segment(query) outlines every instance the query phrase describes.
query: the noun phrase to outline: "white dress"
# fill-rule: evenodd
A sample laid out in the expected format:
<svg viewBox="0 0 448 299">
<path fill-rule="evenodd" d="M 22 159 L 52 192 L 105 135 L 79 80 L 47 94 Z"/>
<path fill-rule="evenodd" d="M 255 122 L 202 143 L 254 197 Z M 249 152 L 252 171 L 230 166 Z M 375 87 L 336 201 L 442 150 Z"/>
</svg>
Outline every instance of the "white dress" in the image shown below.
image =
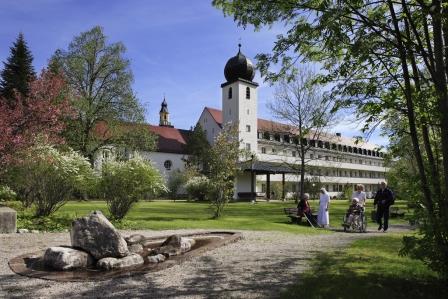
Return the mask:
<svg viewBox="0 0 448 299">
<path fill-rule="evenodd" d="M 318 218 L 317 220 L 319 225 L 322 226 L 329 225 L 329 215 L 328 208 L 330 200 L 330 196 L 327 194 L 320 194 L 319 210 L 318 214 Z"/>
</svg>

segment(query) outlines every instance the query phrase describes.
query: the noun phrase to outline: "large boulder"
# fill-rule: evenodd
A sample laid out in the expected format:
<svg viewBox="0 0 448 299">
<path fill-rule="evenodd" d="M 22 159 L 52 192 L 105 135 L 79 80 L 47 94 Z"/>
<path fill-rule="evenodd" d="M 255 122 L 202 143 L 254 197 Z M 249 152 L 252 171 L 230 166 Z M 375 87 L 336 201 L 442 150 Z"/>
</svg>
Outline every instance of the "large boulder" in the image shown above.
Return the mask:
<svg viewBox="0 0 448 299">
<path fill-rule="evenodd" d="M 158 255 L 148 256 L 148 262 L 151 263 L 160 263 L 166 260 L 166 259 L 165 255 L 161 254 L 156 254 Z"/>
<path fill-rule="evenodd" d="M 92 257 L 89 253 L 71 248 L 65 247 L 50 247 L 45 251 L 43 259 L 44 265 L 51 268 L 58 270 L 68 270 L 80 268 L 85 268 L 92 265 L 94 261 Z"/>
<path fill-rule="evenodd" d="M 142 256 L 138 254 L 131 254 L 131 255 L 121 258 L 111 258 L 111 257 L 100 259 L 97 263 L 97 268 L 104 270 L 108 270 L 119 269 L 135 266 L 140 265 L 144 263 L 144 260 Z"/>
<path fill-rule="evenodd" d="M 73 221 L 71 231 L 70 233 L 72 246 L 80 248 L 88 252 L 96 259 L 101 259 L 107 257 L 121 258 L 129 255 L 129 253 L 126 241 L 114 227 L 100 211 L 96 211 L 87 216 L 88 217 L 79 218 Z"/>
</svg>

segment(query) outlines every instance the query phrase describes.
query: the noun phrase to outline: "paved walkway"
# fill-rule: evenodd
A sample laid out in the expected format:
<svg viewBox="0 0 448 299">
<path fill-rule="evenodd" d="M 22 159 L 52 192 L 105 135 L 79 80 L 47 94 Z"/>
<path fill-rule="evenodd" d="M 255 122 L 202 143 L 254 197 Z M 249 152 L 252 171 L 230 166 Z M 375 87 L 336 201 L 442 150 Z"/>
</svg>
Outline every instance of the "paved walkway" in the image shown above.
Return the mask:
<svg viewBox="0 0 448 299">
<path fill-rule="evenodd" d="M 243 231 L 244 240 L 209 252 L 202 256 L 165 270 L 138 276 L 119 278 L 107 281 L 74 283 L 48 281 L 19 276 L 12 272 L 7 264 L 9 259 L 18 255 L 57 245 L 70 245 L 69 233 L 20 234 L 0 235 L 0 298 L 243 298 L 276 298 L 283 289 L 298 280 L 300 276 L 308 267 L 310 261 L 316 254 L 348 246 L 354 240 L 383 234 L 371 230 L 364 234 L 336 232 L 332 234 L 313 235 L 309 236 L 277 232 Z M 179 230 L 177 231 L 135 231 L 131 233 L 141 233 L 147 236 L 163 235 L 177 233 L 197 232 L 201 230 Z M 408 227 L 390 227 L 390 233 L 406 231 Z M 130 231 L 122 234 L 129 235 Z"/>
</svg>

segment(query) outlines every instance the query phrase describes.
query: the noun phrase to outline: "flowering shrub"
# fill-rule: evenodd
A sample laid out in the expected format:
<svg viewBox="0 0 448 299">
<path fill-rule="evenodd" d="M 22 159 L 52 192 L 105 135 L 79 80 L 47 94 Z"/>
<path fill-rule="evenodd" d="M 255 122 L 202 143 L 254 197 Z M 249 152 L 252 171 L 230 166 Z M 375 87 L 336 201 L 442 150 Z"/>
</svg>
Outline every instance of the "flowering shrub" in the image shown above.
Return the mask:
<svg viewBox="0 0 448 299">
<path fill-rule="evenodd" d="M 48 216 L 53 213 L 63 205 L 71 196 L 75 191 L 80 192 L 85 192 L 95 184 L 96 179 L 87 159 L 70 149 L 63 152 L 58 150 L 50 145 L 38 145 L 27 150 L 20 155 L 20 161 L 14 164 L 7 172 L 7 179 L 10 185 L 17 193 L 20 200 L 22 200 L 25 206 L 35 205 L 35 216 L 41 217 Z"/>
<path fill-rule="evenodd" d="M 195 198 L 200 200 L 204 200 L 208 190 L 209 186 L 209 180 L 207 177 L 203 176 L 195 176 L 191 178 L 190 178 L 185 185 L 185 188 L 190 197 Z"/>
<path fill-rule="evenodd" d="M 0 186 L 0 201 L 5 201 L 12 200 L 16 198 L 16 194 L 10 187 L 6 186 Z"/>
<path fill-rule="evenodd" d="M 126 161 L 113 161 L 105 163 L 102 168 L 102 176 L 100 185 L 100 189 L 104 196 L 107 203 L 110 214 L 113 219 L 118 220 L 123 219 L 134 203 L 146 196 L 154 196 L 162 192 L 168 191 L 164 183 L 164 180 L 156 168 L 139 157 Z"/>
</svg>

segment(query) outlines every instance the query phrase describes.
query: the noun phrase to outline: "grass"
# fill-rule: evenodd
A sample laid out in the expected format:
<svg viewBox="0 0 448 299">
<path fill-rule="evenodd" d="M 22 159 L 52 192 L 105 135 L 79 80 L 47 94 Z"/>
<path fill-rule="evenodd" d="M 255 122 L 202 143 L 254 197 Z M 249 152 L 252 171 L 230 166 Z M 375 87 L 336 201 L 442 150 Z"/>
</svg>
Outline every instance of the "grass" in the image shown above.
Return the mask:
<svg viewBox="0 0 448 299">
<path fill-rule="evenodd" d="M 231 229 L 277 231 L 305 234 L 331 233 L 325 230 L 318 230 L 308 227 L 304 220 L 302 225 L 291 224 L 289 218 L 284 215 L 283 207 L 295 207 L 294 201 L 284 202 L 260 202 L 253 204 L 246 202 L 229 203 L 223 217 L 219 219 L 211 219 L 212 211 L 208 203 L 200 202 L 158 200 L 149 202 L 143 201 L 136 203 L 122 222 L 115 223 L 116 227 L 130 229 L 152 229 L 156 230 L 197 228 L 202 229 Z M 68 229 L 72 220 L 85 215 L 94 210 L 100 210 L 107 215 L 107 207 L 105 201 L 70 201 L 48 219 L 37 223 L 31 217 L 31 211 L 19 211 L 19 228 L 24 228 L 44 230 L 55 230 Z M 337 200 L 331 202 L 330 211 L 330 224 L 335 227 L 340 227 L 341 220 L 348 206 L 347 200 Z M 309 201 L 317 213 L 318 201 Z M 394 219 L 391 223 L 405 223 L 403 219 Z M 369 211 L 372 203 L 369 201 Z M 403 205 L 401 202 L 396 205 Z"/>
<path fill-rule="evenodd" d="M 427 268 L 422 262 L 408 257 L 400 257 L 398 253 L 401 246 L 402 234 L 388 234 L 388 235 L 355 241 L 349 248 L 341 251 L 319 254 L 315 259 L 310 270 L 303 275 L 298 283 L 282 294 L 282 298 L 367 298 L 404 298 L 408 299 L 417 298 L 448 298 L 448 289 L 446 283 L 439 278 L 436 273 Z"/>
</svg>

